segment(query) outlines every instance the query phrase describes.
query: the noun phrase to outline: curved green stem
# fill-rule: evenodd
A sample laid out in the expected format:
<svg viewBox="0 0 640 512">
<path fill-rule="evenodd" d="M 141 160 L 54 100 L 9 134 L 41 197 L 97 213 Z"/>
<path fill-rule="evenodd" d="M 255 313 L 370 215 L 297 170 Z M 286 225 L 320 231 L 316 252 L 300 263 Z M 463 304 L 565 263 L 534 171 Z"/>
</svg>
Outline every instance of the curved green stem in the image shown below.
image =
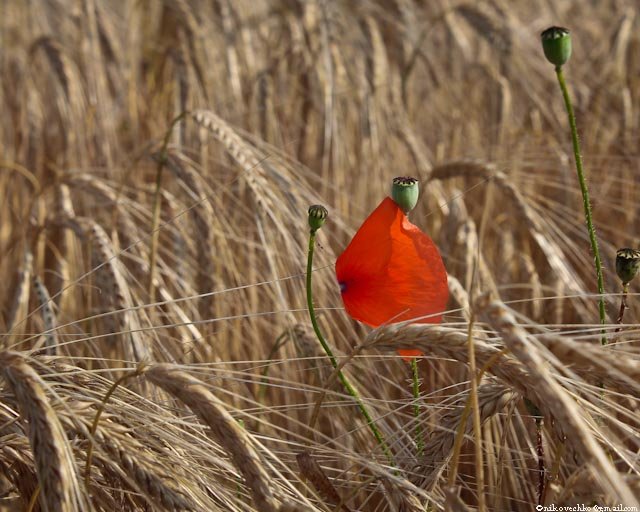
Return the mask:
<svg viewBox="0 0 640 512">
<path fill-rule="evenodd" d="M 601 260 L 595 231 L 592 220 L 592 212 L 589 194 L 583 170 L 582 159 L 574 111 L 565 81 L 561 66 L 556 66 L 555 70 L 562 93 L 569 120 L 571 132 L 575 161 L 577 173 L 582 195 L 585 217 L 595 264 L 597 279 L 598 294 L 600 295 L 599 304 L 599 310 L 600 322 L 603 327 L 606 322 L 606 314 L 604 298 L 604 283 Z M 607 341 L 603 329 L 602 333 L 601 344 L 606 345 Z"/>
<path fill-rule="evenodd" d="M 379 445 L 387 457 L 389 462 L 393 464 L 393 455 L 382 434 L 378 428 L 356 389 L 352 385 L 340 369 L 336 358 L 324 337 L 319 327 L 315 313 L 313 302 L 312 285 L 312 268 L 316 234 L 316 230 L 311 230 L 309 240 L 308 254 L 306 276 L 306 292 L 308 309 L 310 318 L 314 331 L 326 354 L 330 360 L 332 365 L 337 372 L 338 377 L 348 394 L 355 400 L 359 410 L 365 419 L 370 429 Z"/>
<path fill-rule="evenodd" d="M 412 381 L 412 388 L 414 401 L 413 410 L 415 421 L 416 419 L 415 437 L 417 449 L 417 453 L 419 457 L 423 455 L 424 447 L 423 431 L 419 422 L 421 410 L 419 401 L 420 399 L 420 388 L 419 371 L 417 359 L 415 357 L 411 359 Z"/>
</svg>

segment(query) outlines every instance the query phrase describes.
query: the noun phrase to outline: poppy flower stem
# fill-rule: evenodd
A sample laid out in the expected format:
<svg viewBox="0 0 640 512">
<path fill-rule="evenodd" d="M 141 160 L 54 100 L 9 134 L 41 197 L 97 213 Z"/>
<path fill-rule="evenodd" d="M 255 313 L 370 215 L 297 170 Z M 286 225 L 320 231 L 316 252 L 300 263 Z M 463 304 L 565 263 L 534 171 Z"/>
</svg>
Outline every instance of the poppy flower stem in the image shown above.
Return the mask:
<svg viewBox="0 0 640 512">
<path fill-rule="evenodd" d="M 321 331 L 316 317 L 313 303 L 312 284 L 312 278 L 313 260 L 316 236 L 317 229 L 312 228 L 310 232 L 306 276 L 306 292 L 308 309 L 311 322 L 315 333 L 327 356 L 330 360 L 332 365 L 337 372 L 338 377 L 346 391 L 356 402 L 357 406 L 367 423 L 376 440 L 391 464 L 394 464 L 393 459 L 393 455 L 382 434 L 357 391 L 338 367 L 338 362 Z"/>
<path fill-rule="evenodd" d="M 597 286 L 599 297 L 599 314 L 601 326 L 604 326 L 606 322 L 606 312 L 604 298 L 604 282 L 601 259 L 594 227 L 592 219 L 592 212 L 588 189 L 585 178 L 575 116 L 572 104 L 564 77 L 561 65 L 556 65 L 555 70 L 558 82 L 561 90 L 569 120 L 571 134 L 576 168 L 579 183 L 582 195 L 585 218 L 595 265 L 597 280 Z M 601 340 L 602 346 L 608 343 L 603 329 Z"/>
<path fill-rule="evenodd" d="M 422 456 L 424 449 L 424 443 L 422 427 L 419 422 L 420 421 L 421 409 L 419 401 L 420 399 L 420 390 L 419 369 L 417 360 L 414 356 L 411 360 L 412 379 L 413 387 L 412 386 L 414 400 L 413 411 L 416 422 L 415 439 L 419 457 Z"/>
</svg>

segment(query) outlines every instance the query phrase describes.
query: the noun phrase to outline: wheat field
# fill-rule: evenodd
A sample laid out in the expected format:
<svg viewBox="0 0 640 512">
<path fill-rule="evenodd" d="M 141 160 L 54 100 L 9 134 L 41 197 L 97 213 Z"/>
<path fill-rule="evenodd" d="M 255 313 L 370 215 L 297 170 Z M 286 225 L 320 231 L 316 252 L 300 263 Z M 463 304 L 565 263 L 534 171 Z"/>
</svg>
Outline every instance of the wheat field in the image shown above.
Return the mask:
<svg viewBox="0 0 640 512">
<path fill-rule="evenodd" d="M 616 324 L 622 288 L 614 267 L 617 248 L 637 248 L 640 195 L 640 13 L 635 0 L 574 1 L 440 0 L 108 0 L 0 1 L 0 304 L 0 510 L 85 511 L 532 511 L 537 506 L 640 507 L 640 332 L 637 284 L 632 282 L 623 326 Z M 410 218 L 438 244 L 449 275 L 450 300 L 441 325 L 389 325 L 373 330 L 348 318 L 333 269 L 338 255 L 399 174 L 420 178 L 422 198 Z M 574 52 L 565 70 L 576 112 L 605 274 L 608 345 L 602 346 L 594 269 L 575 170 L 568 122 L 553 70 L 542 54 L 539 33 L 552 24 L 571 28 Z M 321 327 L 387 441 L 392 457 L 385 455 L 337 378 L 312 330 L 305 295 L 309 208 L 312 203 L 327 206 L 330 215 L 318 238 L 312 289 Z M 420 397 L 412 396 L 410 366 L 395 353 L 398 348 L 420 348 Z M 479 374 L 475 399 L 470 399 L 470 354 Z"/>
</svg>

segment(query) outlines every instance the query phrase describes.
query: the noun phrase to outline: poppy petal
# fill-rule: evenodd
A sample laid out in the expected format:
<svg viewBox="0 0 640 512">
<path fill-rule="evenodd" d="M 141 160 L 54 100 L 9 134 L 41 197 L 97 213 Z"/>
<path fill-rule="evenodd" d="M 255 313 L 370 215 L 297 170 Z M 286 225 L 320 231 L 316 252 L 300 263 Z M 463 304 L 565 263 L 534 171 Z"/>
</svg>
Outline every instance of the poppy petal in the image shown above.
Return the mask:
<svg viewBox="0 0 640 512">
<path fill-rule="evenodd" d="M 409 361 L 413 358 L 422 356 L 423 352 L 417 349 L 400 349 L 396 351 L 405 361 Z"/>
<path fill-rule="evenodd" d="M 336 273 L 346 311 L 353 318 L 375 327 L 387 323 L 393 323 L 414 319 L 418 323 L 439 323 L 448 299 L 447 274 L 438 250 L 430 238 L 408 220 L 406 216 L 391 198 L 385 198 L 372 214 L 367 218 L 343 253 L 339 257 L 336 263 Z"/>
</svg>

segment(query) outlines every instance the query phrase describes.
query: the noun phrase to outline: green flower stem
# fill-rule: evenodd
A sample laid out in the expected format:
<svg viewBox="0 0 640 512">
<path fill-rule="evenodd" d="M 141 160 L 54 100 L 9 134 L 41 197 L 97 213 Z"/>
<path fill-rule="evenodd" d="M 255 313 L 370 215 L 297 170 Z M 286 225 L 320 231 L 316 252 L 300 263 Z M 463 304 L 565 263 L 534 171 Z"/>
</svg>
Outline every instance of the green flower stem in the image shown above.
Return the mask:
<svg viewBox="0 0 640 512">
<path fill-rule="evenodd" d="M 588 190 L 583 170 L 582 159 L 575 117 L 572 105 L 561 66 L 556 66 L 555 70 L 562 93 L 569 120 L 573 146 L 576 168 L 583 199 L 584 212 L 592 250 L 594 257 L 597 279 L 597 285 L 599 296 L 599 309 L 600 323 L 604 326 L 606 322 L 606 314 L 604 298 L 604 283 L 601 260 L 595 231 L 592 220 L 592 213 Z M 607 341 L 603 329 L 602 333 L 601 344 L 606 345 Z"/>
<path fill-rule="evenodd" d="M 423 431 L 419 422 L 420 420 L 421 408 L 419 403 L 420 397 L 420 388 L 419 371 L 417 359 L 415 357 L 411 359 L 412 381 L 413 386 L 412 386 L 414 402 L 413 409 L 414 417 L 416 421 L 416 427 L 415 431 L 416 443 L 419 457 L 423 455 L 424 447 Z"/>
<path fill-rule="evenodd" d="M 338 373 L 338 377 L 348 394 L 355 400 L 360 411 L 381 448 L 389 460 L 393 465 L 393 456 L 382 434 L 378 428 L 356 389 L 351 384 L 341 370 L 338 369 L 338 362 L 332 351 L 321 332 L 316 317 L 313 303 L 312 284 L 312 269 L 316 235 L 316 230 L 310 230 L 306 278 L 306 289 L 307 301 L 310 319 L 315 333 L 331 363 Z"/>
</svg>

